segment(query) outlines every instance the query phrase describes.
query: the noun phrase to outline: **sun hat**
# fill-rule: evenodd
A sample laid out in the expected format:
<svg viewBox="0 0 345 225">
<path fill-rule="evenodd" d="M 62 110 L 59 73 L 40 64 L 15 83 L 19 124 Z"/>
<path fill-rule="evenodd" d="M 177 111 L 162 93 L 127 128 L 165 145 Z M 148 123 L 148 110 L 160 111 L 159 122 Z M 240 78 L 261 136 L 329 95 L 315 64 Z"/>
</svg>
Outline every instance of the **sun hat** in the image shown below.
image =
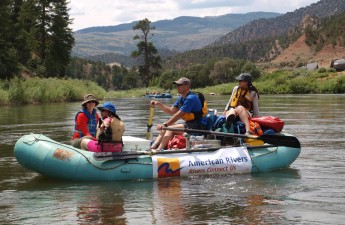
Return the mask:
<svg viewBox="0 0 345 225">
<path fill-rule="evenodd" d="M 234 79 L 236 79 L 236 80 L 240 81 L 244 81 L 251 82 L 252 80 L 252 76 L 248 73 L 242 73 Z"/>
<path fill-rule="evenodd" d="M 96 103 L 96 107 L 99 103 L 98 101 L 93 94 L 87 94 L 85 95 L 84 96 L 84 100 L 81 105 L 84 106 L 86 103 L 91 102 L 92 102 L 92 101 Z"/>
<path fill-rule="evenodd" d="M 176 81 L 173 82 L 173 84 L 178 84 L 176 85 L 185 84 L 191 84 L 191 82 L 188 78 L 184 77 L 182 77 Z"/>
<path fill-rule="evenodd" d="M 105 110 L 110 111 L 114 116 L 116 113 L 116 107 L 113 103 L 109 102 L 106 102 L 104 103 L 100 106 L 96 108 L 100 110 Z"/>
</svg>

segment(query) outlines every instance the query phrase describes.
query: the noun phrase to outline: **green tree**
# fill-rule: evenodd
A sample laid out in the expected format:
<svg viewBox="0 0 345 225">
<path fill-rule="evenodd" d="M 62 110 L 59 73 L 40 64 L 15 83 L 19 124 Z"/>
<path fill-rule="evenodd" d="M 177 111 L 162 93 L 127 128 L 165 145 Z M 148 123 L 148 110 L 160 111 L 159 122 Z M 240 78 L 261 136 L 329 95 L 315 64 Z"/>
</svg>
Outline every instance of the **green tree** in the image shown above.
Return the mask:
<svg viewBox="0 0 345 225">
<path fill-rule="evenodd" d="M 15 0 L 13 1 L 12 10 L 11 20 L 12 28 L 10 32 L 11 32 L 12 40 L 11 40 L 13 48 L 15 49 L 18 60 L 20 64 L 25 65 L 27 64 L 31 57 L 31 54 L 27 36 L 23 25 L 20 20 L 21 11 L 23 4 L 23 0 Z"/>
<path fill-rule="evenodd" d="M 18 20 L 18 40 L 22 40 L 30 51 L 17 45 L 18 53 L 24 52 L 25 53 L 29 52 L 29 57 L 25 57 L 20 61 L 23 63 L 27 62 L 28 68 L 40 74 L 47 76 L 64 76 L 65 74 L 66 68 L 71 59 L 70 57 L 74 41 L 73 33 L 69 26 L 72 22 L 69 18 L 67 4 L 68 4 L 67 0 L 24 0 L 22 4 Z M 15 0 L 19 2 L 21 0 Z"/>
<path fill-rule="evenodd" d="M 8 0 L 1 0 L 0 3 L 0 50 L 0 78 L 5 79 L 12 77 L 18 70 L 17 55 L 15 50 L 13 47 L 11 34 L 13 34 L 11 31 L 12 27 L 11 22 L 11 5 L 12 1 Z"/>
<path fill-rule="evenodd" d="M 173 81 L 177 80 L 179 77 L 179 73 L 175 70 L 165 70 L 161 76 L 160 76 L 158 85 L 163 88 L 166 89 L 172 89 L 173 85 Z"/>
<path fill-rule="evenodd" d="M 69 26 L 72 22 L 69 18 L 67 4 L 67 0 L 61 0 L 55 1 L 53 3 L 51 19 L 51 26 L 49 29 L 49 41 L 47 47 L 47 55 L 45 63 L 47 75 L 54 76 L 64 76 L 65 74 L 66 68 L 71 59 L 71 52 L 75 41 L 72 30 Z"/>
<path fill-rule="evenodd" d="M 39 17 L 38 0 L 27 0 L 22 2 L 21 8 L 19 14 L 18 22 L 19 30 L 18 42 L 22 41 L 26 49 L 22 51 L 18 45 L 18 54 L 22 54 L 22 53 L 27 51 L 28 55 L 26 59 L 23 59 L 22 63 L 26 65 L 30 70 L 37 70 L 37 68 L 41 62 L 38 52 L 39 52 L 39 41 L 37 37 L 38 35 L 39 28 L 37 24 Z"/>
<path fill-rule="evenodd" d="M 227 57 L 223 59 L 216 62 L 212 71 L 211 72 L 210 77 L 212 81 L 213 79 L 213 84 L 220 84 L 229 82 L 234 80 L 235 77 L 240 73 L 241 69 L 241 64 L 240 60 L 235 60 Z"/>
<path fill-rule="evenodd" d="M 157 70 L 161 68 L 161 59 L 156 48 L 155 47 L 152 42 L 149 41 L 149 36 L 151 31 L 155 29 L 155 27 L 151 26 L 151 22 L 146 17 L 144 20 L 140 20 L 134 27 L 133 25 L 133 30 L 140 30 L 142 33 L 142 35 L 135 35 L 133 39 L 136 40 L 140 40 L 138 44 L 137 43 L 138 50 L 133 51 L 130 55 L 134 58 L 138 58 L 140 61 L 139 71 L 140 75 L 144 77 L 146 87 L 148 87 L 152 78 L 152 70 Z"/>
</svg>

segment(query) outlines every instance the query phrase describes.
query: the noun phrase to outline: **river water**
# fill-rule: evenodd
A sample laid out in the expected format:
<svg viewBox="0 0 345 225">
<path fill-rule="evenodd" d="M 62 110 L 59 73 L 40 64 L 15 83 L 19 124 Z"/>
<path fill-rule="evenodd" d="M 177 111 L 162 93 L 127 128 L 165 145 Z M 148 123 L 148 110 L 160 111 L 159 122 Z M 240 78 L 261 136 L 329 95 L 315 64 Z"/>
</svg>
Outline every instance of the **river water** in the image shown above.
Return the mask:
<svg viewBox="0 0 345 225">
<path fill-rule="evenodd" d="M 16 140 L 22 135 L 29 133 L 42 133 L 57 141 L 67 141 L 72 135 L 75 112 L 80 108 L 80 103 L 69 103 L 0 107 L 0 224 L 344 224 L 345 218 L 345 102 L 345 95 L 265 95 L 260 97 L 260 107 L 262 115 L 269 115 L 281 118 L 285 123 L 284 131 L 293 134 L 302 142 L 302 153 L 289 169 L 261 174 L 200 177 L 177 179 L 145 180 L 118 182 L 77 183 L 48 179 L 21 167 L 14 158 L 13 149 Z M 149 111 L 148 100 L 141 98 L 113 99 L 117 106 L 118 113 L 126 125 L 126 135 L 145 137 Z M 221 111 L 227 102 L 228 96 L 207 96 L 209 106 Z M 154 124 L 164 122 L 167 117 L 156 108 L 154 116 Z M 166 104 L 172 104 L 172 100 L 166 100 Z"/>
</svg>

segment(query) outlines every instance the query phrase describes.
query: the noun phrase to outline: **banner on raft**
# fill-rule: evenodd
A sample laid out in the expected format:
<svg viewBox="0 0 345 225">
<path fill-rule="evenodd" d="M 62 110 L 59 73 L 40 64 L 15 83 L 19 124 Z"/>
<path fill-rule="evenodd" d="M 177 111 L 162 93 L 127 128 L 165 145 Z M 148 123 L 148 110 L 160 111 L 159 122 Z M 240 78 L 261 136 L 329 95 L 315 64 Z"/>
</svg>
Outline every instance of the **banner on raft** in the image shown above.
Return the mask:
<svg viewBox="0 0 345 225">
<path fill-rule="evenodd" d="M 185 154 L 170 154 L 166 156 L 162 156 L 158 155 L 152 156 L 153 170 L 153 177 L 156 178 L 190 176 L 196 175 L 217 174 L 251 173 L 252 165 L 251 159 L 246 148 L 242 147 L 234 147 L 232 148 L 223 148 L 213 152 L 205 152 Z"/>
</svg>

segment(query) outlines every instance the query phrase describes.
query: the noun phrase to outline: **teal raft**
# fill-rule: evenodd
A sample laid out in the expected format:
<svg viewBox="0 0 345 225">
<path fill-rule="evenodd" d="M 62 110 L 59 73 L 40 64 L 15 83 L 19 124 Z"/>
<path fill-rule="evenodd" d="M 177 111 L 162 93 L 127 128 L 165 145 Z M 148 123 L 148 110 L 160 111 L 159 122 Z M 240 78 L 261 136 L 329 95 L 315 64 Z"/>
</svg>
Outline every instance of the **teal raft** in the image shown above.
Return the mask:
<svg viewBox="0 0 345 225">
<path fill-rule="evenodd" d="M 30 170 L 51 178 L 78 181 L 110 181 L 144 179 L 191 176 L 199 175 L 226 174 L 236 174 L 265 172 L 287 168 L 294 162 L 299 155 L 301 150 L 298 140 L 292 136 L 284 136 L 288 138 L 294 138 L 293 143 L 283 142 L 285 146 L 279 146 L 270 144 L 266 144 L 259 146 L 215 147 L 181 150 L 168 150 L 155 152 L 151 151 L 145 151 L 149 146 L 149 141 L 139 138 L 128 136 L 124 137 L 124 151 L 119 153 L 113 153 L 107 152 L 95 153 L 78 149 L 71 146 L 57 142 L 41 134 L 30 134 L 22 137 L 16 142 L 14 149 L 14 154 L 20 165 Z"/>
</svg>

